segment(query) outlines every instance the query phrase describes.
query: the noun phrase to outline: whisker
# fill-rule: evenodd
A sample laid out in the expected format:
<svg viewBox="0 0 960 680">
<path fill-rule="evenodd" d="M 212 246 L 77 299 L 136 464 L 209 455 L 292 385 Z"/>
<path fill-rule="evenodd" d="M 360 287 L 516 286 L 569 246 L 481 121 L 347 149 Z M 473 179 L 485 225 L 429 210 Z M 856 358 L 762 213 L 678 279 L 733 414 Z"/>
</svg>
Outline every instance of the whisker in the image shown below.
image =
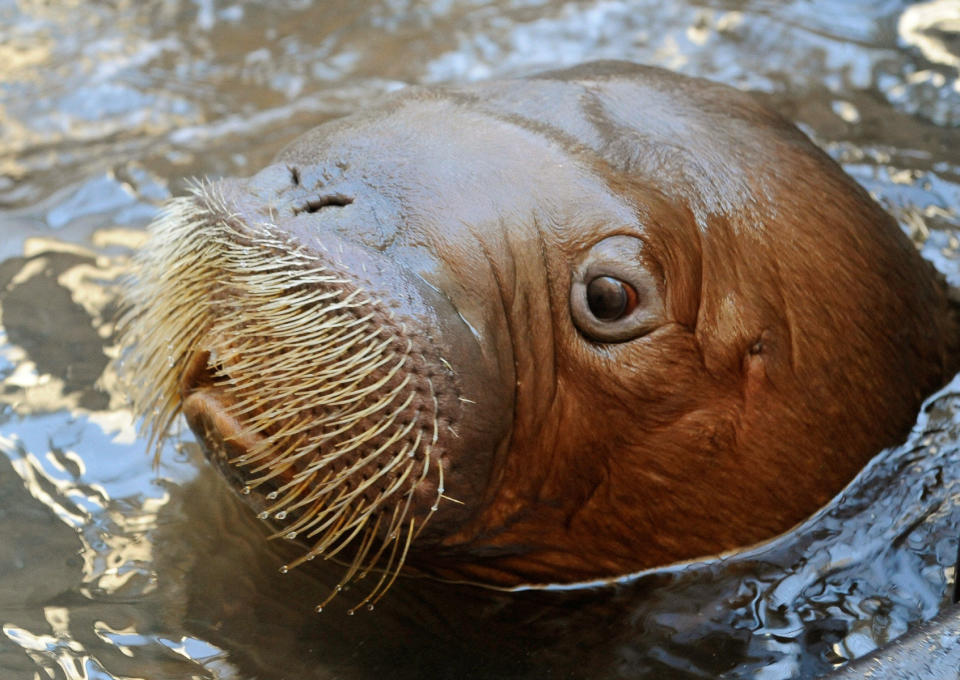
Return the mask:
<svg viewBox="0 0 960 680">
<path fill-rule="evenodd" d="M 329 265 L 329 255 L 293 242 L 272 223 L 249 224 L 229 205 L 219 184 L 199 180 L 189 183 L 190 196 L 171 200 L 151 227 L 152 239 L 138 256 L 118 327 L 122 338 L 121 375 L 155 459 L 181 416 L 184 380 L 192 382 L 199 350 L 209 353 L 196 378 L 216 398 L 223 415 L 240 424 L 250 438 L 243 451 L 225 460 L 241 476 L 244 493 L 254 490 L 264 502 L 258 516 L 275 523 L 270 537 L 305 541 L 305 552 L 282 567 L 284 572 L 319 557 L 345 564 L 344 575 L 319 610 L 348 584 L 380 570 L 380 578 L 352 610 L 375 604 L 398 578 L 412 543 L 443 500 L 462 503 L 443 493 L 443 467 L 435 452 L 441 438 L 457 434 L 445 420 L 441 433 L 438 398 L 432 379 L 417 372 L 419 357 L 404 320 L 358 282 Z M 430 476 L 438 481 L 437 499 L 430 508 L 413 513 L 414 493 Z M 448 371 L 454 370 L 444 358 L 433 358 Z"/>
</svg>

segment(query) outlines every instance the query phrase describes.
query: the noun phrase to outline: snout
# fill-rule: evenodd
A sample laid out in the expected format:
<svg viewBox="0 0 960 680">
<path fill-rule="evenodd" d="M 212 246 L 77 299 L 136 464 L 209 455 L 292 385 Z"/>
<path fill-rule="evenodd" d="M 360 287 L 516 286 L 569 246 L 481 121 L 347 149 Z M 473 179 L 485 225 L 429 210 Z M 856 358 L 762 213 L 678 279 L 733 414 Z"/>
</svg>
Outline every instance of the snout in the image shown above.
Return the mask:
<svg viewBox="0 0 960 680">
<path fill-rule="evenodd" d="M 337 229 L 327 229 L 327 212 L 292 211 L 285 217 L 263 201 L 263 186 L 245 196 L 243 179 L 199 187 L 194 199 L 178 199 L 155 229 L 155 243 L 144 253 L 128 341 L 132 346 L 129 361 L 141 379 L 136 400 L 161 434 L 181 411 L 211 460 L 263 518 L 272 520 L 277 534 L 308 546 L 301 560 L 338 555 L 350 564 L 345 582 L 376 566 L 396 573 L 415 538 L 424 545 L 437 544 L 478 512 L 497 450 L 507 438 L 512 417 L 509 380 L 502 380 L 472 330 L 447 297 L 387 252 L 342 238 L 348 213 L 333 213 Z"/>
</svg>

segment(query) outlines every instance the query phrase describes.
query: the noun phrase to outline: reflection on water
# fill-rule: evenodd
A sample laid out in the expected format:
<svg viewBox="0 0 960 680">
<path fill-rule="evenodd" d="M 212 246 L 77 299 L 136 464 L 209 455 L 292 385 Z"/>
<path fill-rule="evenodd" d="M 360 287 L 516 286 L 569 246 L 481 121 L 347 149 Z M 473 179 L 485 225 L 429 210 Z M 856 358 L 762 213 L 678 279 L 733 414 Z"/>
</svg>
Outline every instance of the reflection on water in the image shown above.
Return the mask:
<svg viewBox="0 0 960 680">
<path fill-rule="evenodd" d="M 930 618 L 950 599 L 960 524 L 960 381 L 930 400 L 907 444 L 884 454 L 820 516 L 763 549 L 594 589 L 500 593 L 427 581 L 402 580 L 376 610 L 347 617 L 340 597 L 320 617 L 312 612 L 332 580 L 321 569 L 276 573 L 286 557 L 204 464 L 189 436 L 167 445 L 155 469 L 109 371 L 117 282 L 156 207 L 191 175 L 249 174 L 303 130 L 406 84 L 507 76 L 598 58 L 628 58 L 713 78 L 756 92 L 812 135 L 889 209 L 937 267 L 959 287 L 957 214 L 960 204 L 960 8 L 954 0 L 914 3 L 828 0 L 699 2 L 502 0 L 217 2 L 176 0 L 54 3 L 0 0 L 0 629 L 0 676 L 5 678 L 560 677 L 814 677 L 899 635 L 913 623 Z"/>
</svg>

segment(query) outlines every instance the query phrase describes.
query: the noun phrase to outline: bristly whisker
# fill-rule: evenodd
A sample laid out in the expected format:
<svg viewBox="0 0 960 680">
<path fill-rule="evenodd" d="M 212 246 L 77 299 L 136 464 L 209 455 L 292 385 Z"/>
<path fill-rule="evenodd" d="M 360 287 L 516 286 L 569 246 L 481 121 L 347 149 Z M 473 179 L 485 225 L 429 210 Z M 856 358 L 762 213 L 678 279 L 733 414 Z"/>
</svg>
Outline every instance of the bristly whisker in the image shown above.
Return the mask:
<svg viewBox="0 0 960 680">
<path fill-rule="evenodd" d="M 303 555 L 284 566 L 287 570 L 317 557 L 343 559 L 347 570 L 330 598 L 352 582 L 380 570 L 380 578 L 352 610 L 375 604 L 396 580 L 413 541 L 442 499 L 459 502 L 443 494 L 443 469 L 434 451 L 440 438 L 439 402 L 432 379 L 411 369 L 418 356 L 405 321 L 331 261 L 322 242 L 315 252 L 291 241 L 272 223 L 249 225 L 228 203 L 219 184 L 199 180 L 191 184 L 192 197 L 173 199 L 152 228 L 153 240 L 137 257 L 137 276 L 128 289 L 128 310 L 118 325 L 123 337 L 123 375 L 155 457 L 181 414 L 181 380 L 199 351 L 208 351 L 202 380 L 205 389 L 214 389 L 224 414 L 251 436 L 241 453 L 224 459 L 242 476 L 238 484 L 266 502 L 261 513 L 276 523 L 273 537 L 301 540 L 309 544 Z M 436 502 L 419 517 L 412 512 L 414 493 L 431 475 L 438 480 Z M 333 196 L 305 205 L 305 212 L 349 205 L 351 198 Z M 292 183 L 300 183 L 299 170 L 290 168 Z M 448 371 L 454 370 L 444 358 L 435 357 Z M 446 433 L 456 437 L 456 431 L 444 420 Z"/>
</svg>

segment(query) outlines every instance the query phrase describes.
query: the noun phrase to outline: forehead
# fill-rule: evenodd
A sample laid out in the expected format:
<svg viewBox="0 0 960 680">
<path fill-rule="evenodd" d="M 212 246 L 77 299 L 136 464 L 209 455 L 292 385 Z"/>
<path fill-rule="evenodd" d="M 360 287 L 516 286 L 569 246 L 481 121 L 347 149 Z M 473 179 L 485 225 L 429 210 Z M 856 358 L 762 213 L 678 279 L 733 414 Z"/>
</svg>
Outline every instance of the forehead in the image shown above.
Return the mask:
<svg viewBox="0 0 960 680">
<path fill-rule="evenodd" d="M 372 206 L 371 220 L 403 226 L 392 238 L 407 242 L 442 229 L 450 237 L 463 230 L 474 233 L 491 228 L 546 230 L 560 240 L 577 239 L 582 224 L 636 225 L 637 208 L 609 187 L 609 166 L 593 152 L 572 152 L 571 143 L 561 131 L 548 126 L 532 126 L 526 119 L 479 107 L 474 99 L 447 92 L 440 96 L 433 92 L 413 91 L 378 109 L 316 128 L 287 149 L 276 160 L 299 167 L 303 184 L 323 192 L 357 194 L 356 207 Z"/>
<path fill-rule="evenodd" d="M 792 158 L 807 151 L 810 143 L 791 125 L 744 93 L 704 80 L 681 77 L 661 69 L 623 64 L 599 64 L 525 80 L 481 84 L 460 90 L 473 97 L 479 109 L 517 121 L 533 129 L 547 130 L 573 156 L 599 158 L 611 172 L 657 191 L 675 203 L 687 205 L 704 226 L 712 214 L 735 214 L 771 192 L 778 180 L 767 171 L 776 167 L 777 158 Z"/>
</svg>

